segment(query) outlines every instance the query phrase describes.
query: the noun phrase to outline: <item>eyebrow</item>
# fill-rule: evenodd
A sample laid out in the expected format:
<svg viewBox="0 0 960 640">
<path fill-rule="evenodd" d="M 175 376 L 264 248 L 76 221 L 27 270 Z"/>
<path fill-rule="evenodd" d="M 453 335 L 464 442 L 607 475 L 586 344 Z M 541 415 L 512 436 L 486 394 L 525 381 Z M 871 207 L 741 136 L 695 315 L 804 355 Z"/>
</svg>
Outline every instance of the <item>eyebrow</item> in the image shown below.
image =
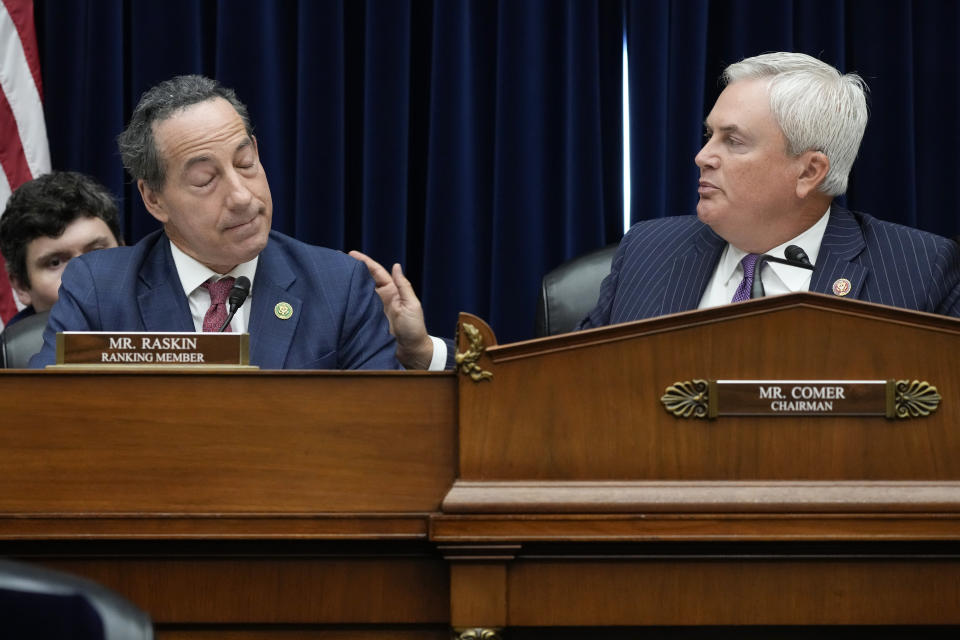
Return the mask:
<svg viewBox="0 0 960 640">
<path fill-rule="evenodd" d="M 56 256 L 67 255 L 71 252 L 61 249 L 55 249 L 39 255 L 36 258 L 37 263 L 42 263 Z M 83 246 L 84 252 L 94 249 L 97 245 L 109 243 L 109 237 L 105 235 L 100 235 Z"/>
<path fill-rule="evenodd" d="M 52 250 L 36 256 L 36 264 L 42 264 L 49 260 L 50 258 L 58 256 L 65 255 L 67 252 L 61 249 Z"/>
<path fill-rule="evenodd" d="M 703 124 L 706 130 L 723 132 L 724 133 L 736 133 L 738 132 L 745 133 L 740 127 L 734 124 L 722 126 L 716 129 L 715 129 L 705 120 Z"/>
<path fill-rule="evenodd" d="M 210 161 L 210 156 L 204 154 L 188 159 L 183 168 L 183 173 L 186 174 L 191 167 L 199 163 Z M 244 140 L 239 143 L 234 150 L 235 153 L 245 148 L 252 146 L 253 143 L 251 138 L 248 135 Z"/>
<path fill-rule="evenodd" d="M 88 243 L 84 246 L 84 250 L 90 250 L 94 249 L 98 245 L 105 244 L 109 244 L 111 238 L 106 235 L 102 235 L 95 238 Z"/>
</svg>

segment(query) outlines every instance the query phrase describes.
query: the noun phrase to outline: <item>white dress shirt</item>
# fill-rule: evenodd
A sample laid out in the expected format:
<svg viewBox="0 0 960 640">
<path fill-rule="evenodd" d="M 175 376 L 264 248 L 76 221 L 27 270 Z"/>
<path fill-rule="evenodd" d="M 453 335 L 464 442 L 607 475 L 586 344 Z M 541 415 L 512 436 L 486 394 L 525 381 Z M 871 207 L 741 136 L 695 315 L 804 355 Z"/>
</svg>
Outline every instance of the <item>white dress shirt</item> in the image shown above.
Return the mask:
<svg viewBox="0 0 960 640">
<path fill-rule="evenodd" d="M 251 301 L 254 294 L 254 277 L 259 257 L 238 265 L 227 274 L 219 274 L 188 255 L 171 242 L 171 250 L 180 281 L 188 300 L 196 332 L 203 332 L 203 319 L 211 303 L 209 291 L 201 286 L 208 281 L 216 281 L 229 276 L 233 277 L 246 276 L 251 282 L 250 293 L 231 321 L 230 328 L 232 332 L 238 333 L 247 332 Z"/>
<path fill-rule="evenodd" d="M 447 344 L 441 339 L 433 336 L 429 336 L 433 344 L 433 353 L 431 362 L 428 369 L 430 371 L 443 371 L 445 368 L 447 356 Z"/>
<path fill-rule="evenodd" d="M 748 253 L 728 243 L 723 251 L 699 305 L 701 309 L 730 303 L 744 276 L 741 260 Z M 812 275 L 811 270 L 770 262 L 765 262 L 756 277 L 760 277 L 766 296 L 779 295 L 793 292 L 808 291 Z M 830 212 L 829 207 L 825 214 L 811 227 L 799 235 L 767 252 L 771 256 L 785 258 L 784 251 L 787 246 L 794 244 L 802 248 L 807 254 L 812 264 L 816 264 L 819 250 L 828 221 Z"/>
</svg>

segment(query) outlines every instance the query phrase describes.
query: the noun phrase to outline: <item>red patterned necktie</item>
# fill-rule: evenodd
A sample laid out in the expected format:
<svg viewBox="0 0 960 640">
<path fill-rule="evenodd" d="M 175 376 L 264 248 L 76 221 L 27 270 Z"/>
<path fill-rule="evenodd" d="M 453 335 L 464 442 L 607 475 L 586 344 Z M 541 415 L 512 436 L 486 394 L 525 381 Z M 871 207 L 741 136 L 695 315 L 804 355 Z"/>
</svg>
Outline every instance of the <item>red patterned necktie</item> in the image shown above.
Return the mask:
<svg viewBox="0 0 960 640">
<path fill-rule="evenodd" d="M 235 280 L 233 277 L 227 277 L 214 282 L 209 281 L 200 285 L 209 291 L 211 301 L 210 306 L 205 315 L 203 321 L 203 332 L 218 332 L 223 324 L 226 320 L 228 314 L 227 303 L 227 298 Z M 227 332 L 231 331 L 231 327 L 227 326 L 225 330 Z"/>
<path fill-rule="evenodd" d="M 752 288 L 755 275 L 754 270 L 759 254 L 748 254 L 742 259 L 741 263 L 744 272 L 744 276 L 733 297 L 731 302 L 742 302 L 751 298 Z"/>
</svg>

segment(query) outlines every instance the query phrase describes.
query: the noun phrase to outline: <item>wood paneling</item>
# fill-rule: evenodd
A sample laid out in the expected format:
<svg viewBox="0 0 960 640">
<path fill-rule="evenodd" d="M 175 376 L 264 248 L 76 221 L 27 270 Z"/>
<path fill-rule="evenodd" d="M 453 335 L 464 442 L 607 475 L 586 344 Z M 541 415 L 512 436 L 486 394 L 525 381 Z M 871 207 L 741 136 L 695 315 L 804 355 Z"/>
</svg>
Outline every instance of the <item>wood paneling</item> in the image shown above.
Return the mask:
<svg viewBox="0 0 960 640">
<path fill-rule="evenodd" d="M 16 474 L 0 474 L 0 520 L 6 514 L 60 515 L 123 514 L 142 516 L 197 514 L 303 514 L 435 511 L 454 476 L 455 385 L 451 374 L 284 372 L 225 373 L 21 372 L 0 371 L 0 411 L 5 425 L 0 431 L 0 468 L 16 468 Z"/>
<path fill-rule="evenodd" d="M 484 561 L 482 562 L 454 562 L 451 566 L 451 624 L 454 628 L 471 627 L 475 621 L 483 619 L 485 626 L 501 627 L 507 624 L 507 598 L 506 585 L 507 575 L 505 563 Z"/>
<path fill-rule="evenodd" d="M 130 371 L 0 372 L 0 553 L 91 578 L 119 592 L 147 611 L 158 625 L 160 638 L 289 637 L 346 638 L 394 637 L 434 638 L 449 625 L 449 570 L 441 554 L 428 544 L 428 520 L 455 478 L 456 383 L 451 374 L 402 373 Z"/>
<path fill-rule="evenodd" d="M 479 364 L 494 377 L 479 383 L 460 378 L 460 480 L 960 480 L 960 374 L 955 355 L 960 352 L 960 320 L 910 312 L 813 294 L 796 294 L 515 344 L 488 346 Z M 715 420 L 680 419 L 666 412 L 659 399 L 669 384 L 692 379 L 915 379 L 928 381 L 938 387 L 945 399 L 933 415 L 920 419 L 814 417 L 800 418 L 725 417 Z"/>
<path fill-rule="evenodd" d="M 774 630 L 851 625 L 960 625 L 960 367 L 960 321 L 809 294 L 797 294 L 510 345 L 497 345 L 490 327 L 478 326 L 488 345 L 477 364 L 494 376 L 478 383 L 465 376 L 408 372 L 0 371 L 0 553 L 93 578 L 125 595 L 153 615 L 161 640 L 296 638 L 346 640 L 438 638 L 454 627 L 512 627 L 520 637 L 595 636 L 605 630 L 643 628 L 634 637 L 669 629 L 703 630 L 708 638 L 729 637 L 741 626 Z M 918 379 L 937 385 L 943 400 L 930 417 L 903 420 L 827 417 L 677 419 L 659 403 L 667 385 L 692 379 Z"/>
<path fill-rule="evenodd" d="M 928 559 L 809 559 L 784 557 L 776 559 L 705 559 L 689 558 L 633 560 L 629 559 L 517 562 L 509 573 L 509 621 L 511 625 L 559 626 L 570 625 L 741 625 L 960 624 L 960 557 L 948 561 Z"/>
<path fill-rule="evenodd" d="M 307 555 L 301 556 L 175 556 L 144 558 L 91 557 L 87 558 L 47 558 L 44 565 L 89 577 L 121 593 L 150 614 L 157 624 L 207 624 L 224 623 L 250 625 L 267 624 L 446 624 L 449 619 L 448 569 L 440 556 L 392 556 L 380 555 L 315 557 Z"/>
</svg>

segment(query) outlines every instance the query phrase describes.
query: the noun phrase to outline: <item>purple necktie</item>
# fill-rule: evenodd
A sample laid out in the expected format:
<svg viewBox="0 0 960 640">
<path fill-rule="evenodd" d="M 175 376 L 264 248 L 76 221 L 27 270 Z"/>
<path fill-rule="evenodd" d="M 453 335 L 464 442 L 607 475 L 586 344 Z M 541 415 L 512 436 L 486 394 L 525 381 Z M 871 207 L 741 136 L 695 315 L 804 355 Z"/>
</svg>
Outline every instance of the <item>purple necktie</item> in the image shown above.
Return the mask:
<svg viewBox="0 0 960 640">
<path fill-rule="evenodd" d="M 732 303 L 740 302 L 751 299 L 752 286 L 754 279 L 754 268 L 759 256 L 758 254 L 747 254 L 741 261 L 741 265 L 745 274 L 732 299 Z"/>
<path fill-rule="evenodd" d="M 231 277 L 227 277 L 215 282 L 206 282 L 201 285 L 209 291 L 211 300 L 211 304 L 204 317 L 203 322 L 203 332 L 218 332 L 228 316 L 226 301 L 236 278 Z M 231 331 L 231 327 L 227 326 L 225 330 L 227 332 Z"/>
</svg>

